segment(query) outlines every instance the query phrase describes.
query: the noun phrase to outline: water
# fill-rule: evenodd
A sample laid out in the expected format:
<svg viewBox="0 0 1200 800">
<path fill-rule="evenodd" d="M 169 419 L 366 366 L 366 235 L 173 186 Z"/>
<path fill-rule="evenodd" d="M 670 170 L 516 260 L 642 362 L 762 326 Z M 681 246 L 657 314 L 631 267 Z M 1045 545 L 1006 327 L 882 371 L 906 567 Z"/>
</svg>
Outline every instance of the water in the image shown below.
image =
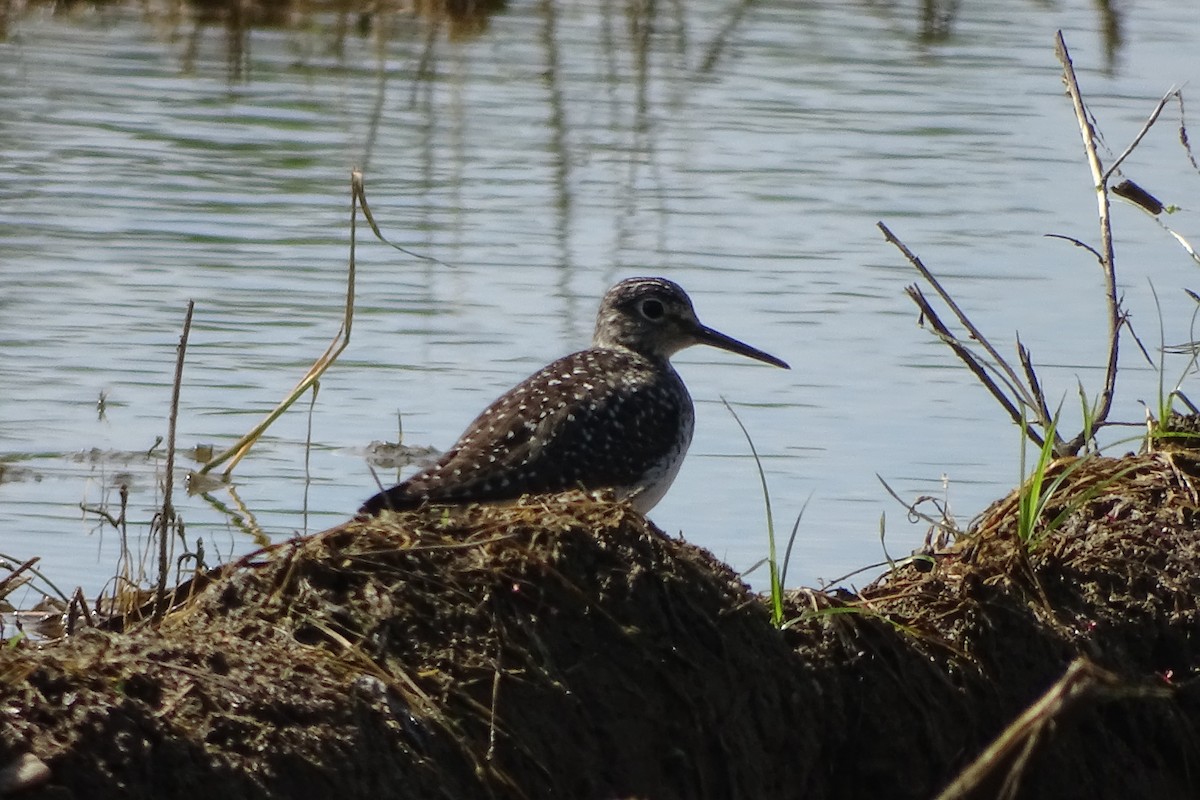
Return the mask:
<svg viewBox="0 0 1200 800">
<path fill-rule="evenodd" d="M 909 553 L 925 536 L 877 482 L 876 473 L 904 497 L 936 494 L 967 519 L 1017 481 L 1019 432 L 944 347 L 919 328 L 903 288 L 917 277 L 874 227 L 882 219 L 941 276 L 966 311 L 1009 354 L 1018 330 L 1042 369 L 1051 403 L 1065 398 L 1064 426 L 1077 426 L 1076 380 L 1094 395 L 1103 381 L 1105 322 L 1100 274 L 1086 252 L 1042 235 L 1056 231 L 1096 243 L 1095 201 L 1051 41 L 1061 27 L 1109 147 L 1120 152 L 1167 88 L 1200 78 L 1200 18 L 1184 2 L 1141 2 L 1120 19 L 1120 45 L 1110 52 L 1094 4 L 965 7 L 946 38 L 923 40 L 914 13 L 868 3 L 621 5 L 584 0 L 574 3 L 512 3 L 476 35 L 447 36 L 422 19 L 394 18 L 390 37 L 349 35 L 339 56 L 332 17 L 313 13 L 292 26 L 252 30 L 236 76 L 224 32 L 128 11 L 26 12 L 0 44 L 0 371 L 0 552 L 31 557 L 60 585 L 95 592 L 114 572 L 120 539 L 78 504 L 117 506 L 117 485 L 130 484 L 131 546 L 139 547 L 159 497 L 160 461 L 141 456 L 165 433 L 174 357 L 187 299 L 197 302 L 180 408 L 179 447 L 232 444 L 283 396 L 336 334 L 345 297 L 350 168 L 363 166 L 373 213 L 391 240 L 443 263 L 408 258 L 359 228 L 357 304 L 351 345 L 323 380 L 311 417 L 313 448 L 306 467 L 307 398 L 280 420 L 236 471 L 236 496 L 174 497 L 192 543 L 201 536 L 209 562 L 253 549 L 252 527 L 275 540 L 339 523 L 375 488 L 362 451 L 372 440 L 393 440 L 400 411 L 407 443 L 447 447 L 485 404 L 545 362 L 587 343 L 598 298 L 619 277 L 660 273 L 686 286 L 706 323 L 792 362 L 791 373 L 699 348 L 675 359 L 697 402 L 697 433 L 688 462 L 652 519 L 745 570 L 767 554 L 761 489 L 746 443 L 719 398 L 734 404 L 762 455 L 777 519 L 784 531 L 809 496 L 788 583 L 811 585 L 881 560 L 880 515 L 891 556 Z M 1149 280 L 1160 294 L 1167 341 L 1185 340 L 1194 304 L 1181 293 L 1197 267 L 1151 219 L 1126 205 L 1114 208 L 1121 286 L 1141 337 L 1152 347 L 1160 337 Z M 1126 175 L 1182 210 L 1169 223 L 1195 243 L 1197 177 L 1174 140 L 1179 113 L 1171 110 L 1125 167 Z M 1114 418 L 1138 422 L 1158 391 L 1156 378 L 1127 343 Z"/>
</svg>

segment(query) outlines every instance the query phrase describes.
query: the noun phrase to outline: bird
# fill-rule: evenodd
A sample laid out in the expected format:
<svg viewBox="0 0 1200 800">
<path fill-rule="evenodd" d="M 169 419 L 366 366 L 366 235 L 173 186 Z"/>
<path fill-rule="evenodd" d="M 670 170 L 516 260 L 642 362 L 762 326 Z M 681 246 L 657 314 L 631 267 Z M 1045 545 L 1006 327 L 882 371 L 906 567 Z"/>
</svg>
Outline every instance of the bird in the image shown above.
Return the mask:
<svg viewBox="0 0 1200 800">
<path fill-rule="evenodd" d="M 673 482 L 693 437 L 694 407 L 686 386 L 668 359 L 678 351 L 694 345 L 707 345 L 789 370 L 786 362 L 700 323 L 688 294 L 676 283 L 656 276 L 622 279 L 605 294 L 599 307 L 591 347 L 551 362 L 490 404 L 436 463 L 365 501 L 358 514 L 372 517 L 389 510 L 409 510 L 423 506 L 512 501 L 528 494 L 552 494 L 574 489 L 608 493 L 628 502 L 643 515 L 656 505 Z"/>
</svg>

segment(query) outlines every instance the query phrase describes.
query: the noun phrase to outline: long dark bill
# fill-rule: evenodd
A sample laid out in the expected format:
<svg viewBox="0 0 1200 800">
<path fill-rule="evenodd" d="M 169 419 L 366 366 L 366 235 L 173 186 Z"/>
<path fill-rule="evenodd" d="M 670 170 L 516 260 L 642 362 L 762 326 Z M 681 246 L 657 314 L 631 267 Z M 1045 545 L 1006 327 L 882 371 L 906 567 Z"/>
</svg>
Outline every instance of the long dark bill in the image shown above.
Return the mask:
<svg viewBox="0 0 1200 800">
<path fill-rule="evenodd" d="M 786 369 L 790 369 L 789 365 L 780 359 L 706 326 L 701 325 L 695 334 L 698 343 L 705 344 L 723 350 L 741 355 L 769 364 Z"/>
</svg>

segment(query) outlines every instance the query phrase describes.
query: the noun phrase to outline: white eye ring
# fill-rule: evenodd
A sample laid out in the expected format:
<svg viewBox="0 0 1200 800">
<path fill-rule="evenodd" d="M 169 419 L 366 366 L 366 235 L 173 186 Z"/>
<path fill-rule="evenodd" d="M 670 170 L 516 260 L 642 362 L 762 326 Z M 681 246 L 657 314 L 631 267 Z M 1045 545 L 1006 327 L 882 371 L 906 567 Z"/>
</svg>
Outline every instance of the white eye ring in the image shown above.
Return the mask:
<svg viewBox="0 0 1200 800">
<path fill-rule="evenodd" d="M 654 299 L 646 299 L 640 304 L 639 309 L 642 315 L 646 318 L 652 320 L 659 320 L 665 315 L 665 306 L 660 300 Z"/>
</svg>

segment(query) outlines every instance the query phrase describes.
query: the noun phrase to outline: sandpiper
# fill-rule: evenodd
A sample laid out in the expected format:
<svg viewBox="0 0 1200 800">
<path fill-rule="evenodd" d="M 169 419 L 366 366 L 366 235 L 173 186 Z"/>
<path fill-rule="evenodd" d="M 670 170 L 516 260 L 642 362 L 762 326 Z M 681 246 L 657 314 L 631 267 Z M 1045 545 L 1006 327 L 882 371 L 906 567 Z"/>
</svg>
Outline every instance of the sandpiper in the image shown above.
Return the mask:
<svg viewBox="0 0 1200 800">
<path fill-rule="evenodd" d="M 611 287 L 601 302 L 591 347 L 556 360 L 507 392 L 483 411 L 439 462 L 369 499 L 359 511 L 365 514 L 414 508 L 421 505 L 514 500 L 522 495 L 560 492 L 575 489 L 612 492 L 645 514 L 662 498 L 676 476 L 693 436 L 694 414 L 691 397 L 668 357 L 691 345 L 705 344 L 787 369 L 788 363 L 705 326 L 697 318 L 691 300 L 679 285 L 661 278 L 630 278 Z"/>
</svg>

